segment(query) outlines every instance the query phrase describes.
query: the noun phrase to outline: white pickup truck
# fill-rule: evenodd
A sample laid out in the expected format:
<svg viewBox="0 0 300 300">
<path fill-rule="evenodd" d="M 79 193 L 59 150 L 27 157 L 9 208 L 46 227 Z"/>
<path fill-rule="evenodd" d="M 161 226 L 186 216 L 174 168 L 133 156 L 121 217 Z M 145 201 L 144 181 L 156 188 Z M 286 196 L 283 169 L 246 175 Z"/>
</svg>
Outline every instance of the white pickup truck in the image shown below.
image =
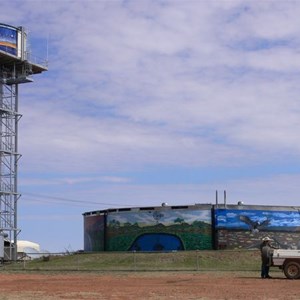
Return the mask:
<svg viewBox="0 0 300 300">
<path fill-rule="evenodd" d="M 300 250 L 299 250 L 274 249 L 276 250 L 273 250 L 273 254 L 271 256 L 271 266 L 278 267 L 283 270 L 283 271 L 285 275 L 288 279 L 300 279 Z"/>
</svg>

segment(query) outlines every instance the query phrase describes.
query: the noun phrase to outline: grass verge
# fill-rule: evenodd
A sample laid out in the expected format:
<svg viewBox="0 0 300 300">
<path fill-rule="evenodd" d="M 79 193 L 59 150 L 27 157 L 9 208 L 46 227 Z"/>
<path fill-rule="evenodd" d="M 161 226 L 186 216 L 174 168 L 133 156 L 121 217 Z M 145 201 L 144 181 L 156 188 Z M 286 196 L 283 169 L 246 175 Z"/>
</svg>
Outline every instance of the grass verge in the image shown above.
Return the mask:
<svg viewBox="0 0 300 300">
<path fill-rule="evenodd" d="M 260 268 L 260 253 L 256 250 L 225 250 L 221 251 L 184 251 L 160 253 L 122 252 L 109 252 L 87 253 L 73 254 L 61 256 L 51 256 L 47 259 L 43 258 L 37 259 L 30 261 L 19 261 L 3 265 L 1 270 L 14 271 L 28 270 L 37 271 L 130 271 L 258 271 Z"/>
</svg>

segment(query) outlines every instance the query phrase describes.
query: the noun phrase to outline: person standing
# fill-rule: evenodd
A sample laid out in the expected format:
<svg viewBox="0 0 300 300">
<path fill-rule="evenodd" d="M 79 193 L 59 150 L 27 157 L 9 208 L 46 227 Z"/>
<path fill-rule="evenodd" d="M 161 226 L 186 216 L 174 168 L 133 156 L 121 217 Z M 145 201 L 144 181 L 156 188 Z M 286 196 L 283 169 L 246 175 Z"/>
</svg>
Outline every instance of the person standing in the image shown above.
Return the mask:
<svg viewBox="0 0 300 300">
<path fill-rule="evenodd" d="M 261 259 L 262 263 L 261 268 L 261 278 L 273 278 L 269 275 L 270 261 L 271 256 L 272 252 L 272 249 L 275 249 L 275 247 L 271 246 L 271 243 L 272 239 L 268 237 L 264 237 L 262 240 L 262 242 L 260 245 Z"/>
</svg>

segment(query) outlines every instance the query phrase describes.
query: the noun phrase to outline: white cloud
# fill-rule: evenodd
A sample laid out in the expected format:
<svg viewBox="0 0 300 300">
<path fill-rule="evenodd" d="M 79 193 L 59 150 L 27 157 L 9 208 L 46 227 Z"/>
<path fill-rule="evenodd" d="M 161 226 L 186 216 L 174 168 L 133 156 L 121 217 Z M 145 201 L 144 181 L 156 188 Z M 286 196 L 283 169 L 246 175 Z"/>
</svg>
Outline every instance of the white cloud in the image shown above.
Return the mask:
<svg viewBox="0 0 300 300">
<path fill-rule="evenodd" d="M 153 164 L 196 166 L 216 164 L 227 164 L 229 158 L 236 165 L 251 161 L 258 163 L 274 159 L 281 153 L 298 157 L 300 147 L 297 137 L 299 126 L 298 82 L 296 73 L 299 36 L 297 12 L 300 6 L 291 2 L 284 4 L 270 1 L 258 4 L 240 1 L 209 3 L 171 1 L 166 3 L 144 1 L 114 2 L 106 1 L 85 3 L 80 1 L 62 2 L 50 2 L 26 1 L 20 4 L 25 14 L 19 14 L 14 22 L 21 22 L 40 38 L 50 35 L 50 64 L 48 73 L 40 75 L 35 87 L 26 87 L 21 111 L 24 115 L 21 124 L 21 148 L 24 154 L 24 167 L 39 171 L 44 169 L 63 172 L 98 170 L 115 170 Z M 11 9 L 12 4 L 5 3 L 4 8 Z M 252 49 L 247 48 L 249 40 L 252 44 Z M 28 19 L 26 10 L 32 11 Z M 41 26 L 36 26 L 36 19 Z"/>
</svg>

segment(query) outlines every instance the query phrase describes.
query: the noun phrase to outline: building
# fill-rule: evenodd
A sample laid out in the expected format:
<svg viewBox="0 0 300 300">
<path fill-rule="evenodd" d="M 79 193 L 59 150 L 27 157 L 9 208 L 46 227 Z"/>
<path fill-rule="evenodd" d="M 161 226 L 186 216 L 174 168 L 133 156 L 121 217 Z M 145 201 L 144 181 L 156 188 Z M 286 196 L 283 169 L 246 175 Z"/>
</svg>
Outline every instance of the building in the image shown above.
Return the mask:
<svg viewBox="0 0 300 300">
<path fill-rule="evenodd" d="M 168 206 L 110 209 L 83 213 L 84 223 L 84 251 L 162 251 L 228 249 L 244 249 L 257 248 L 264 236 L 268 234 L 280 248 L 300 249 L 300 207 L 245 205 L 241 203 L 236 205 L 218 204 L 198 204 L 187 206 Z"/>
</svg>

